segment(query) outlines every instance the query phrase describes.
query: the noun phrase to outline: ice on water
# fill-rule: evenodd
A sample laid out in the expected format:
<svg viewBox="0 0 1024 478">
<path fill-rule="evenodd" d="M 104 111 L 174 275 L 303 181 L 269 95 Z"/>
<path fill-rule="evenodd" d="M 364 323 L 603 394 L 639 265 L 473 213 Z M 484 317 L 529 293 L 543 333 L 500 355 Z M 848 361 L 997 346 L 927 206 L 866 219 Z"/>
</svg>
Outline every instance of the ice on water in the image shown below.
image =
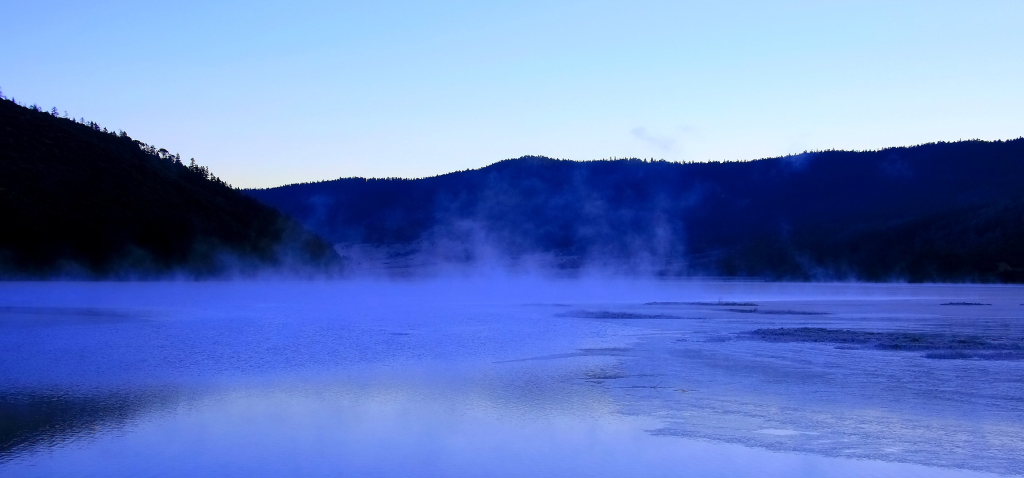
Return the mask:
<svg viewBox="0 0 1024 478">
<path fill-rule="evenodd" d="M 988 285 L 822 284 L 604 279 L 463 278 L 441 281 L 86 283 L 0 283 L 0 472 L 7 476 L 142 474 L 263 474 L 429 476 L 681 476 L 964 476 L 1024 473 L 1024 359 L 1024 287 Z"/>
</svg>

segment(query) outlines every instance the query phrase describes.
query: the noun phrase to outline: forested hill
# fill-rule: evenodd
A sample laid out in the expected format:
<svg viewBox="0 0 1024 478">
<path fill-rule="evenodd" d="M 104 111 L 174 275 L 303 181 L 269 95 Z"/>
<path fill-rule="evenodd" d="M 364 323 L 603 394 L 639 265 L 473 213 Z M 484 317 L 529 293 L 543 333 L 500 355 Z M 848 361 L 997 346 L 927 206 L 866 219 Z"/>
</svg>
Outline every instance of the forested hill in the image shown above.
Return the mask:
<svg viewBox="0 0 1024 478">
<path fill-rule="evenodd" d="M 183 164 L 177 156 L 141 143 L 122 133 L 111 133 L 93 123 L 80 123 L 0 98 L 0 216 L 3 228 L 0 237 L 0 278 L 72 277 L 76 278 L 184 276 L 213 276 L 230 273 L 253 273 L 271 268 L 312 271 L 328 266 L 335 255 L 328 245 L 298 224 L 221 182 L 203 166 Z"/>
<path fill-rule="evenodd" d="M 443 263 L 487 262 L 510 266 L 537 265 L 568 269 L 590 267 L 673 275 L 753 276 L 776 279 L 958 281 L 1024 281 L 1024 138 L 1007 141 L 935 143 L 865 152 L 825 151 L 745 162 L 675 163 L 634 159 L 580 162 L 528 156 L 499 162 L 484 168 L 416 180 L 351 178 L 249 191 L 250 195 L 295 218 L 347 252 L 348 261 L 411 267 Z"/>
</svg>

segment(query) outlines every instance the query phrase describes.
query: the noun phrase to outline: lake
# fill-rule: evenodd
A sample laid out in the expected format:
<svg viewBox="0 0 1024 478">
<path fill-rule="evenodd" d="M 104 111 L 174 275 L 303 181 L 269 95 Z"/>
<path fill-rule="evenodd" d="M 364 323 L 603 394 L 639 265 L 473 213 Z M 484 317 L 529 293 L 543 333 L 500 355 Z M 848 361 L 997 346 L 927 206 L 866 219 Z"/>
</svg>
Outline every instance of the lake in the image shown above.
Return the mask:
<svg viewBox="0 0 1024 478">
<path fill-rule="evenodd" d="M 266 476 L 987 476 L 1024 472 L 1024 287 L 1001 285 L 790 283 L 605 278 L 563 279 L 464 276 L 445 280 L 250 281 L 202 282 L 0 282 L 0 476 Z"/>
</svg>

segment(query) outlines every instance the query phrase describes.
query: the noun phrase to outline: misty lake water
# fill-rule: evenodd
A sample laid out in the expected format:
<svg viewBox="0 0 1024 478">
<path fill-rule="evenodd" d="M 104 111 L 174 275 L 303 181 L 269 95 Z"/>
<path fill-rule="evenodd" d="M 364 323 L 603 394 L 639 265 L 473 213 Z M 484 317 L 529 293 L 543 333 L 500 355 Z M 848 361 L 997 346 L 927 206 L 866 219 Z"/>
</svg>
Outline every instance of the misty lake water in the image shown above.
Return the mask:
<svg viewBox="0 0 1024 478">
<path fill-rule="evenodd" d="M 447 281 L 0 283 L 0 476 L 23 476 L 983 476 L 1024 472 L 1024 287 L 986 285 L 828 284 L 603 279 L 549 280 L 461 278 Z"/>
</svg>

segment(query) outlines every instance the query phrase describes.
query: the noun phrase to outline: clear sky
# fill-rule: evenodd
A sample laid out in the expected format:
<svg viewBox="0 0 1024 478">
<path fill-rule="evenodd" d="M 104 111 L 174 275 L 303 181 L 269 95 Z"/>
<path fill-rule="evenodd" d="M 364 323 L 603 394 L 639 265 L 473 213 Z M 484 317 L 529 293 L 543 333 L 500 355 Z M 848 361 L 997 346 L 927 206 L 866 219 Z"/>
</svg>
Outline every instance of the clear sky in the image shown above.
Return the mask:
<svg viewBox="0 0 1024 478">
<path fill-rule="evenodd" d="M 236 186 L 258 187 L 347 176 L 423 176 L 476 167 L 527 153 L 582 160 L 612 157 L 652 157 L 678 161 L 751 159 L 816 149 L 843 148 L 863 149 L 963 138 L 1004 139 L 1024 135 L 1024 1 L 647 1 L 476 1 L 442 2 L 370 1 L 177 1 L 173 2 L 2 0 L 0 89 L 23 104 L 56 107 L 208 165 L 214 173 Z"/>
</svg>

